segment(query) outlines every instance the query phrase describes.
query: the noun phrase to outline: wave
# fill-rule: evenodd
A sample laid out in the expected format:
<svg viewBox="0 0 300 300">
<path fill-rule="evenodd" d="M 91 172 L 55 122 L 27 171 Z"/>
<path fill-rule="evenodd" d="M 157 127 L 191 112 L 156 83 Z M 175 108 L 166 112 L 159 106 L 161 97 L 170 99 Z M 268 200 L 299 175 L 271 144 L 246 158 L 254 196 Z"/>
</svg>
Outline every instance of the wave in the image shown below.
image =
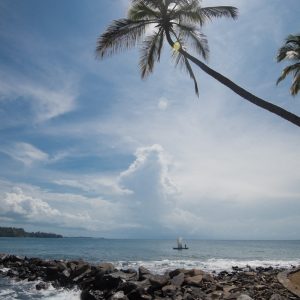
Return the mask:
<svg viewBox="0 0 300 300">
<path fill-rule="evenodd" d="M 35 286 L 39 281 L 28 282 L 27 280 L 22 281 L 18 281 L 6 278 L 0 278 L 0 300 L 9 300 L 20 299 L 25 300 L 36 299 L 59 300 L 80 300 L 80 291 L 77 289 L 55 289 L 52 285 L 46 290 L 36 290 Z"/>
<path fill-rule="evenodd" d="M 300 259 L 292 260 L 246 260 L 224 259 L 211 258 L 205 261 L 189 260 L 167 260 L 145 261 L 123 261 L 113 262 L 117 268 L 121 269 L 125 269 L 129 268 L 138 269 L 139 266 L 143 266 L 150 270 L 152 273 L 156 273 L 161 274 L 169 270 L 180 268 L 190 269 L 195 268 L 204 270 L 208 272 L 215 272 L 228 271 L 232 270 L 232 266 L 237 266 L 240 268 L 244 268 L 248 266 L 253 268 L 260 267 L 288 268 L 300 265 Z"/>
</svg>

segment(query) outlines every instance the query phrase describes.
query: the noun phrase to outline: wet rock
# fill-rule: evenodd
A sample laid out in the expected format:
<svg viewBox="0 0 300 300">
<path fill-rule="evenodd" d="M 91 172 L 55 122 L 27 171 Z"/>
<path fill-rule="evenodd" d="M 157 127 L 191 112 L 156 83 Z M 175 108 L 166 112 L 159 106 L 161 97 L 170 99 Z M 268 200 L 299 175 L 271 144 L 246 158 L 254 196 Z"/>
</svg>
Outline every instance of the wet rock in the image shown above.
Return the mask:
<svg viewBox="0 0 300 300">
<path fill-rule="evenodd" d="M 19 272 L 17 270 L 12 269 L 8 270 L 7 275 L 7 276 L 12 277 L 18 277 L 19 276 Z"/>
<path fill-rule="evenodd" d="M 116 293 L 111 297 L 111 300 L 128 300 L 128 298 L 125 294 L 124 296 L 124 292 L 122 291 L 120 291 Z"/>
<path fill-rule="evenodd" d="M 141 290 L 139 289 L 135 289 L 137 290 L 134 290 L 127 295 L 128 299 L 131 300 L 151 300 L 152 298 L 152 296 L 148 294 L 147 294 Z"/>
<path fill-rule="evenodd" d="M 143 280 L 148 278 L 148 275 L 151 275 L 151 272 L 146 268 L 142 266 L 140 266 L 138 270 L 139 278 L 139 280 Z"/>
<path fill-rule="evenodd" d="M 50 284 L 46 282 L 41 282 L 35 285 L 37 291 L 38 290 L 45 290 L 49 288 Z"/>
<path fill-rule="evenodd" d="M 113 273 L 109 273 L 111 274 L 106 274 L 101 277 L 96 278 L 94 285 L 96 288 L 102 291 L 105 290 L 112 290 L 117 289 L 119 285 L 122 281 L 122 278 L 119 276 Z"/>
<path fill-rule="evenodd" d="M 81 263 L 77 265 L 75 269 L 72 273 L 72 278 L 75 278 L 83 274 L 86 274 L 87 270 L 89 273 L 91 270 L 91 266 L 89 264 L 85 263 Z"/>
<path fill-rule="evenodd" d="M 101 300 L 105 299 L 104 296 L 103 292 L 99 291 L 83 290 L 81 293 L 80 299 L 83 300 Z"/>
<path fill-rule="evenodd" d="M 70 278 L 71 274 L 69 270 L 68 269 L 64 269 L 66 270 L 63 270 L 62 275 L 66 278 Z"/>
<path fill-rule="evenodd" d="M 45 272 L 47 280 L 51 281 L 52 280 L 56 280 L 58 277 L 59 270 L 57 266 L 50 266 L 52 267 L 47 267 L 45 270 Z"/>
<path fill-rule="evenodd" d="M 124 281 L 126 282 L 121 282 L 118 287 L 118 290 L 123 291 L 126 295 L 133 291 L 134 290 L 138 288 L 139 288 L 139 284 L 137 282 L 131 281 Z M 150 284 L 149 282 L 149 285 L 146 287 L 148 288 Z"/>
</svg>

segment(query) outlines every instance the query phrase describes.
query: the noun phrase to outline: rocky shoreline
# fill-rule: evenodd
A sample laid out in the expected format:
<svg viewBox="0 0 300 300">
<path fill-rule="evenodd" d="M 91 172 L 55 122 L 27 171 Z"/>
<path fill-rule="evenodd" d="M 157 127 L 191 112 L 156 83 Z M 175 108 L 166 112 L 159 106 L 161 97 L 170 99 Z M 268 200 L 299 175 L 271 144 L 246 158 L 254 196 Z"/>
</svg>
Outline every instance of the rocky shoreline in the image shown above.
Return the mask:
<svg viewBox="0 0 300 300">
<path fill-rule="evenodd" d="M 300 299 L 283 286 L 277 279 L 277 275 L 287 269 L 275 269 L 271 267 L 266 268 L 260 267 L 253 269 L 249 267 L 243 268 L 233 267 L 231 272 L 224 271 L 217 274 L 208 273 L 201 270 L 191 269 L 178 269 L 167 272 L 163 275 L 153 274 L 142 266 L 137 270 L 132 269 L 118 270 L 110 263 L 101 263 L 97 265 L 92 265 L 84 261 L 44 260 L 37 258 L 30 258 L 4 254 L 0 254 L 0 276 L 10 277 L 19 280 L 37 281 L 35 289 L 47 289 L 51 284 L 57 288 L 71 288 L 78 287 L 81 291 L 81 300 L 105 299 L 114 300 L 143 300 L 158 299 L 191 300 L 196 299 L 211 300 L 215 299 L 244 300 L 259 299 L 273 300 Z"/>
</svg>

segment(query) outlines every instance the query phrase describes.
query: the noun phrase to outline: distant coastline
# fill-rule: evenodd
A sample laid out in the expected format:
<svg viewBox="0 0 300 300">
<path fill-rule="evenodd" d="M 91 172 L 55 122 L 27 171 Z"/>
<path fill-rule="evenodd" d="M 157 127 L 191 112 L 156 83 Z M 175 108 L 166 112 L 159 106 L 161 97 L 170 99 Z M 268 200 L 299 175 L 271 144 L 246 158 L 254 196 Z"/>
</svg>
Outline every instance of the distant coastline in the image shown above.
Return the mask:
<svg viewBox="0 0 300 300">
<path fill-rule="evenodd" d="M 26 232 L 23 228 L 5 227 L 0 227 L 0 237 L 16 237 L 25 238 L 29 237 L 40 238 L 63 238 L 63 236 L 58 234 L 41 232 Z"/>
</svg>

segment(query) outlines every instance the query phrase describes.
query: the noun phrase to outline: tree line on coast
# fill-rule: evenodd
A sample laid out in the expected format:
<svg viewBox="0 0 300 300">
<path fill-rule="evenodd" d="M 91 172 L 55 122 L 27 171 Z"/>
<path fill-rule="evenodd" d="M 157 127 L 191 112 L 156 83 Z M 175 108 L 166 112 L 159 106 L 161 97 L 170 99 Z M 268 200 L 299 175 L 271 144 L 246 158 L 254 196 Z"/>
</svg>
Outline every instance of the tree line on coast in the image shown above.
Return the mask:
<svg viewBox="0 0 300 300">
<path fill-rule="evenodd" d="M 0 237 L 26 237 L 45 238 L 61 238 L 64 236 L 57 234 L 52 233 L 36 232 L 26 232 L 23 228 L 5 227 L 0 227 Z"/>
</svg>

